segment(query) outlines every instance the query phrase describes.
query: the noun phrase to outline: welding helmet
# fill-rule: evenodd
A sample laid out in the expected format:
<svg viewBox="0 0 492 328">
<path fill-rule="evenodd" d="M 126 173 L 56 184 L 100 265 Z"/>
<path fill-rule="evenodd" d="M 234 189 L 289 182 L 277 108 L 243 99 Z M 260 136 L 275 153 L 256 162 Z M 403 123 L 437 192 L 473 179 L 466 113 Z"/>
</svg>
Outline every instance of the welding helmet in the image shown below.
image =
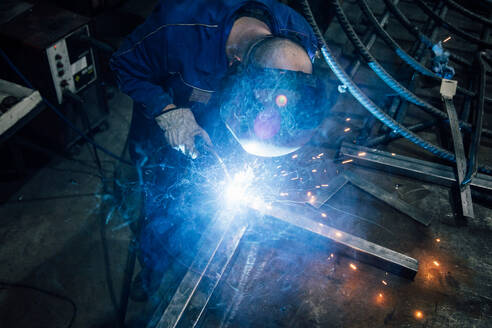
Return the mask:
<svg viewBox="0 0 492 328">
<path fill-rule="evenodd" d="M 325 117 L 327 106 L 326 92 L 322 82 L 316 75 L 302 72 L 261 67 L 252 60 L 255 50 L 269 38 L 264 38 L 253 44 L 250 48 L 242 62 L 238 63 L 225 80 L 221 91 L 220 110 L 221 117 L 229 130 L 245 151 L 257 156 L 268 157 L 274 157 L 286 155 L 297 150 L 308 142 Z"/>
</svg>

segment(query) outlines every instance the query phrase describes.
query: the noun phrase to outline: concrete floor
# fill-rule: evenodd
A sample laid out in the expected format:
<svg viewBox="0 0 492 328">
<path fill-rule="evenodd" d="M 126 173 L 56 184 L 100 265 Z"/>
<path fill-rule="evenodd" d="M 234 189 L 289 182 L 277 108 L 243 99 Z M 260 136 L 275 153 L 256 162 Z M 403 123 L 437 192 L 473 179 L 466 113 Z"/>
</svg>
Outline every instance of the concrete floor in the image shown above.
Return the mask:
<svg viewBox="0 0 492 328">
<path fill-rule="evenodd" d="M 323 240 L 273 220 L 251 225 L 227 271 L 213 296 L 200 324 L 204 327 L 492 327 L 492 209 L 475 204 L 477 218 L 464 226 L 457 224 L 450 200 L 450 189 L 380 172 L 351 167 L 366 178 L 411 204 L 426 211 L 434 219 L 428 228 L 419 225 L 404 215 L 350 185 L 343 188 L 323 209 L 327 216 L 327 224 L 370 240 L 418 259 L 421 267 L 413 282 L 335 253 L 331 245 Z M 56 159 L 40 170 L 6 203 L 0 206 L 0 280 L 35 287 L 68 297 L 76 304 L 77 312 L 73 327 L 116 327 L 115 305 L 119 299 L 131 232 L 126 222 L 136 217 L 111 206 L 112 183 L 104 191 L 90 148 L 85 144 L 73 160 Z M 66 327 L 74 311 L 68 301 L 32 289 L 0 286 L 0 327 Z M 117 93 L 110 103 L 109 129 L 94 136 L 97 142 L 118 154 L 123 150 L 131 116 L 131 101 L 124 95 Z M 179 266 L 170 271 L 165 281 L 169 286 L 162 298 L 145 304 L 130 302 L 127 322 L 130 327 L 142 327 L 158 301 L 169 299 L 183 271 Z M 331 163 L 335 149 L 312 145 L 303 149 L 298 159 L 306 161 L 323 151 L 329 156 L 317 165 L 334 173 L 338 168 Z M 353 117 L 366 114 L 352 98 L 345 94 L 335 108 L 335 112 Z M 343 124 L 338 121 L 329 121 L 316 141 L 320 144 L 343 135 Z M 431 158 L 407 142 L 400 140 L 390 144 L 386 149 L 395 153 Z M 102 154 L 105 177 L 112 179 L 117 163 Z M 492 151 L 483 147 L 480 160 L 492 164 Z M 101 230 L 102 225 L 106 234 L 109 259 L 105 260 Z M 420 134 L 437 143 L 438 137 L 433 129 Z M 361 84 L 372 80 L 365 70 L 356 77 Z M 313 176 L 312 186 L 324 182 L 327 176 Z M 408 120 L 425 117 L 411 108 Z M 357 264 L 356 272 L 350 268 L 349 263 Z M 421 311 L 422 318 L 415 316 L 416 311 Z M 363 123 L 354 119 L 355 127 Z"/>
</svg>

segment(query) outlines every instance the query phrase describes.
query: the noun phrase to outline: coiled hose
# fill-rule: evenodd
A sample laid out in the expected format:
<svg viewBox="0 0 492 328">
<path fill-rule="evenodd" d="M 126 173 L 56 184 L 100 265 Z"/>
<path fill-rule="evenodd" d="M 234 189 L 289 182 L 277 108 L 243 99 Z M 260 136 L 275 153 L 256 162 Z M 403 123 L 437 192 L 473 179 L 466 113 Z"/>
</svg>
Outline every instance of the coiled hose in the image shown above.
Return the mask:
<svg viewBox="0 0 492 328">
<path fill-rule="evenodd" d="M 366 109 L 379 120 L 395 132 L 422 148 L 444 159 L 455 162 L 455 156 L 450 152 L 423 139 L 400 124 L 388 115 L 381 109 L 366 95 L 357 86 L 354 82 L 344 70 L 338 62 L 326 42 L 314 18 L 309 4 L 307 0 L 299 0 L 305 18 L 311 26 L 321 45 L 321 52 L 326 62 L 340 81 L 346 86 L 349 91 L 359 102 Z M 490 174 L 492 172 L 486 168 L 479 168 L 480 171 Z"/>
<path fill-rule="evenodd" d="M 429 113 L 442 119 L 448 119 L 447 114 L 417 96 L 392 77 L 372 55 L 362 42 L 355 31 L 345 14 L 340 4 L 339 0 L 332 0 L 336 15 L 344 31 L 353 45 L 361 55 L 368 65 L 381 79 L 387 85 L 401 97 L 406 100 L 420 107 Z M 468 123 L 460 122 L 460 125 L 470 129 L 472 126 Z M 488 136 L 492 136 L 492 131 L 488 130 L 483 132 Z"/>
</svg>

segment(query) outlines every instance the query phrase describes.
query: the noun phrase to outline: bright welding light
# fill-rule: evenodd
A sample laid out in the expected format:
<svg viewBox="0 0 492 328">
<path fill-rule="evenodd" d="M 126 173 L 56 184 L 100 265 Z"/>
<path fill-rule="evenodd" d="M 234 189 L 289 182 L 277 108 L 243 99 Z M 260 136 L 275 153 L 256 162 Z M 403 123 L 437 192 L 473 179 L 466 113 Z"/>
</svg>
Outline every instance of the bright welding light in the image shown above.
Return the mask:
<svg viewBox="0 0 492 328">
<path fill-rule="evenodd" d="M 228 206 L 239 205 L 243 204 L 251 200 L 251 196 L 248 192 L 253 182 L 254 178 L 254 174 L 252 169 L 249 166 L 248 168 L 235 174 L 233 178 L 228 182 L 224 194 L 225 200 Z"/>
</svg>

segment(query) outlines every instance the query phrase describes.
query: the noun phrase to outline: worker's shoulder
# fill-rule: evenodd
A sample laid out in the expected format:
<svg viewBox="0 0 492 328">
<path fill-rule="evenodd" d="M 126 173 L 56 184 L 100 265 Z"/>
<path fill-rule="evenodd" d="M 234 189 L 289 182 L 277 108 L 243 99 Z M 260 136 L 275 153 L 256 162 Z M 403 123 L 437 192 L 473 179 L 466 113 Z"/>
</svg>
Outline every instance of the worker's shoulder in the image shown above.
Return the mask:
<svg viewBox="0 0 492 328">
<path fill-rule="evenodd" d="M 169 24 L 200 24 L 219 25 L 223 23 L 240 8 L 249 4 L 263 5 L 274 15 L 282 21 L 295 15 L 295 11 L 275 0 L 183 0 L 161 0 L 154 10 L 162 23 Z"/>
<path fill-rule="evenodd" d="M 154 10 L 154 15 L 156 15 L 161 22 L 169 25 L 176 24 L 191 24 L 214 25 L 222 23 L 227 16 L 228 16 L 244 3 L 249 1 L 227 0 L 161 0 Z"/>
</svg>

